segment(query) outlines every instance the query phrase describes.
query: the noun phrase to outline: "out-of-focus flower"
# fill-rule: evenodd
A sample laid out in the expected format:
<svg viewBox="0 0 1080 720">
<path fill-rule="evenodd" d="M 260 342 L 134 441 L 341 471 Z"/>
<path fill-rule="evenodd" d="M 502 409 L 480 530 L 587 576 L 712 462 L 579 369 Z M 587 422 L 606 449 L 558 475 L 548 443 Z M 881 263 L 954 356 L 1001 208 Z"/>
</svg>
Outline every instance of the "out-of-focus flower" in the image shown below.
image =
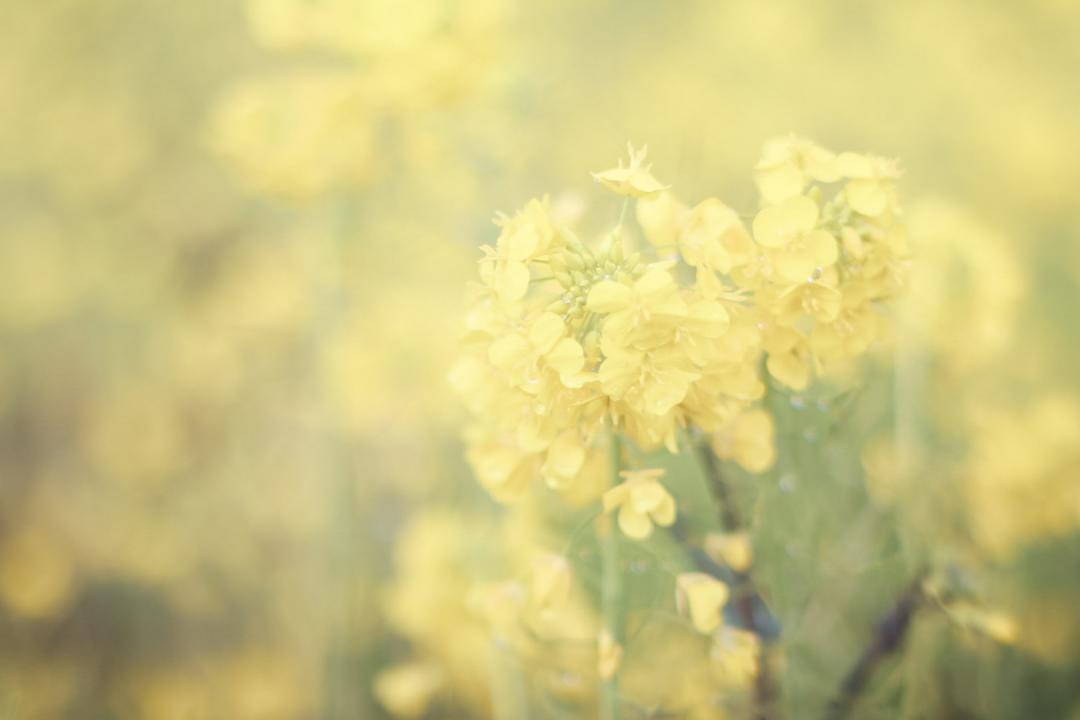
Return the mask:
<svg viewBox="0 0 1080 720">
<path fill-rule="evenodd" d="M 1020 629 L 1016 620 L 1013 616 L 1003 611 L 983 608 L 968 602 L 956 602 L 948 605 L 946 609 L 949 618 L 963 627 L 986 635 L 1000 643 L 1009 645 L 1015 644 L 1019 636 Z"/>
<path fill-rule="evenodd" d="M 662 191 L 670 187 L 661 183 L 651 175 L 651 165 L 644 165 L 648 150 L 647 145 L 642 147 L 640 151 L 634 151 L 632 144 L 628 144 L 629 164 L 624 168 L 621 159 L 617 168 L 593 174 L 594 179 L 616 194 L 632 197 L 639 197 L 651 195 Z"/>
<path fill-rule="evenodd" d="M 229 715 L 240 720 L 257 720 L 261 718 L 291 718 L 311 713 L 314 700 L 314 688 L 287 653 L 278 649 L 258 649 L 246 649 L 228 659 L 223 666 L 222 688 Z"/>
<path fill-rule="evenodd" d="M 676 579 L 676 600 L 681 612 L 688 613 L 695 628 L 703 634 L 710 634 L 719 627 L 723 621 L 722 610 L 730 595 L 728 585 L 706 573 L 681 573 Z"/>
<path fill-rule="evenodd" d="M 874 217 L 895 209 L 895 181 L 901 174 L 896 161 L 891 159 L 845 152 L 836 159 L 836 168 L 841 176 L 848 179 L 844 190 L 846 198 L 853 210 L 864 215 Z"/>
<path fill-rule="evenodd" d="M 712 448 L 720 458 L 733 460 L 750 472 L 761 473 L 772 467 L 776 458 L 775 435 L 774 423 L 771 414 L 760 408 L 751 408 L 738 415 L 712 435 Z"/>
<path fill-rule="evenodd" d="M 686 223 L 690 210 L 670 192 L 664 191 L 658 193 L 641 197 L 636 204 L 636 218 L 648 242 L 660 250 L 674 250 L 678 243 L 681 232 Z"/>
<path fill-rule="evenodd" d="M 624 650 L 623 646 L 617 642 L 609 630 L 605 628 L 600 632 L 597 642 L 597 651 L 598 655 L 597 668 L 600 678 L 604 680 L 608 680 L 615 676 L 622 661 Z"/>
<path fill-rule="evenodd" d="M 57 537 L 41 526 L 25 525 L 0 540 L 0 599 L 14 614 L 31 618 L 51 618 L 64 611 L 73 599 L 76 588 L 75 570 L 71 553 Z"/>
<path fill-rule="evenodd" d="M 766 366 L 772 376 L 788 387 L 794 390 L 804 390 L 809 384 L 811 377 L 811 357 L 806 337 L 796 329 L 779 327 L 769 331 L 765 345 L 768 355 Z"/>
<path fill-rule="evenodd" d="M 646 469 L 633 471 L 623 471 L 621 474 L 626 480 L 607 491 L 603 498 L 604 511 L 608 513 L 618 509 L 618 523 L 620 528 L 626 535 L 635 539 L 643 539 L 652 534 L 654 524 L 666 527 L 674 523 L 676 516 L 676 508 L 674 499 L 658 479 L 664 475 L 663 469 Z"/>
<path fill-rule="evenodd" d="M 711 668 L 716 678 L 726 686 L 745 687 L 750 686 L 759 673 L 761 648 L 760 637 L 749 631 L 726 625 L 714 634 L 710 652 Z"/>
<path fill-rule="evenodd" d="M 563 555 L 545 554 L 536 558 L 532 564 L 532 573 L 530 587 L 530 599 L 542 612 L 560 608 L 567 602 L 570 593 L 572 578 L 572 570 L 568 561 Z"/>
<path fill-rule="evenodd" d="M 546 253 L 551 245 L 557 241 L 556 230 L 549 216 L 549 202 L 546 198 L 542 201 L 532 200 L 518 213 L 512 217 L 501 216 L 496 219 L 502 229 L 493 252 L 481 264 L 481 277 L 490 284 L 499 299 L 507 303 L 520 300 L 528 289 L 530 278 L 528 263 L 536 256 Z"/>
<path fill-rule="evenodd" d="M 812 142 L 794 135 L 769 140 L 755 169 L 755 181 L 764 202 L 768 204 L 778 204 L 801 194 L 809 181 L 832 182 L 840 177 L 835 154 Z"/>
<path fill-rule="evenodd" d="M 706 536 L 703 547 L 706 553 L 714 560 L 725 565 L 738 572 L 744 572 L 750 567 L 753 561 L 753 552 L 749 533 L 744 531 L 725 533 L 710 533 Z"/>
<path fill-rule="evenodd" d="M 444 684 L 444 677 L 440 668 L 430 663 L 420 662 L 410 662 L 389 667 L 378 674 L 374 681 L 374 693 L 380 704 L 396 717 L 407 718 L 418 718 L 427 710 L 434 696 Z"/>
<path fill-rule="evenodd" d="M 363 182 L 371 175 L 374 149 L 373 109 L 364 87 L 351 74 L 335 71 L 309 71 L 301 73 L 255 80 L 236 89 L 218 111 L 215 121 L 213 142 L 220 153 L 234 164 L 245 183 L 258 192 L 298 199 L 308 199 L 339 184 Z"/>
<path fill-rule="evenodd" d="M 692 267 L 705 267 L 716 272 L 727 273 L 734 267 L 746 264 L 755 256 L 753 241 L 736 212 L 715 198 L 709 198 L 698 204 L 687 216 L 678 238 L 680 252 L 685 262 Z"/>
</svg>

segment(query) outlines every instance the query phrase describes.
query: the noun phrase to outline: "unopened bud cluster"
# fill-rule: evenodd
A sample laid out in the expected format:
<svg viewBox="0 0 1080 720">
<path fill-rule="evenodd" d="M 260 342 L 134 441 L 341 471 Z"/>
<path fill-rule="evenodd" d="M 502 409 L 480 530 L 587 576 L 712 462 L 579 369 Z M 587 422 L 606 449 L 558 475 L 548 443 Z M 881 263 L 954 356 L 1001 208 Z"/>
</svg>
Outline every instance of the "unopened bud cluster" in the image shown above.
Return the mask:
<svg viewBox="0 0 1080 720">
<path fill-rule="evenodd" d="M 622 242 L 614 241 L 596 252 L 591 251 L 574 237 L 567 243 L 562 252 L 552 256 L 549 263 L 553 278 L 564 290 L 561 296 L 548 306 L 548 310 L 563 315 L 567 323 L 576 324 L 588 315 L 586 304 L 591 287 L 602 281 L 613 281 L 621 283 L 630 283 L 646 272 L 640 252 L 625 256 Z"/>
</svg>

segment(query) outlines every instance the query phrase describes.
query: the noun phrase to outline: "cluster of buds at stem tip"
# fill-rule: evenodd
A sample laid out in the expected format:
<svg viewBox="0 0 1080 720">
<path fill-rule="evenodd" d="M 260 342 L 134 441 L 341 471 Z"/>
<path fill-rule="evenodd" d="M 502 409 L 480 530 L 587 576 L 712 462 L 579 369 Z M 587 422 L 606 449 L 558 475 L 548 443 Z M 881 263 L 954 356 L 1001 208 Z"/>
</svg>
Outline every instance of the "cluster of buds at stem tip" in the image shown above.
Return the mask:
<svg viewBox="0 0 1080 720">
<path fill-rule="evenodd" d="M 611 235 L 606 247 L 594 251 L 589 249 L 576 238 L 570 238 L 560 252 L 550 258 L 549 265 L 554 279 L 565 291 L 546 309 L 561 315 L 568 323 L 579 324 L 587 314 L 586 303 L 591 288 L 596 284 L 605 280 L 628 283 L 641 276 L 647 269 L 639 252 L 626 255 L 618 230 Z"/>
</svg>

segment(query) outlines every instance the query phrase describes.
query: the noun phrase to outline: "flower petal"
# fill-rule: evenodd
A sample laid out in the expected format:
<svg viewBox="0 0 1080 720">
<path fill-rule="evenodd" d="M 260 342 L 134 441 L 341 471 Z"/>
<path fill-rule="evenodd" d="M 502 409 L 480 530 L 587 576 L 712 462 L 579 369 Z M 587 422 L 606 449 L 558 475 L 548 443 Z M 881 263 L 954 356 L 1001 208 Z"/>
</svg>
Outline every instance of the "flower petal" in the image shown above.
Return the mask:
<svg viewBox="0 0 1080 720">
<path fill-rule="evenodd" d="M 647 538 L 652 532 L 653 527 L 651 522 L 647 515 L 635 511 L 630 503 L 621 505 L 618 517 L 618 522 L 621 529 L 627 536 L 638 540 Z"/>
<path fill-rule="evenodd" d="M 589 311 L 601 313 L 611 313 L 628 307 L 633 301 L 633 291 L 630 287 L 614 281 L 603 281 L 592 287 L 588 295 L 587 306 Z"/>
</svg>

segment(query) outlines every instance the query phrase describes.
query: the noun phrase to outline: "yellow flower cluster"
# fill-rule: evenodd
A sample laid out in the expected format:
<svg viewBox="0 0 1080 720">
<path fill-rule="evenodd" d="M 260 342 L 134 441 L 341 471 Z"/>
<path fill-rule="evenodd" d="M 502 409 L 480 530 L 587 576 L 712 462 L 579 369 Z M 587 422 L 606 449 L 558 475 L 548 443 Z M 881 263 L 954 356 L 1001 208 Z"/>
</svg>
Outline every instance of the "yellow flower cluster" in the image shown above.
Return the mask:
<svg viewBox="0 0 1080 720">
<path fill-rule="evenodd" d="M 998 557 L 1007 557 L 1025 544 L 1052 537 L 1066 536 L 1080 527 L 1080 483 L 1076 482 L 1080 461 L 1080 408 L 1063 393 L 1045 395 L 1020 412 L 1004 412 L 1001 408 L 987 407 L 976 421 L 975 436 L 966 474 L 969 523 L 974 537 L 980 547 Z"/>
<path fill-rule="evenodd" d="M 579 502 L 594 500 L 606 486 L 605 428 L 617 428 L 641 448 L 677 450 L 677 431 L 692 426 L 711 436 L 719 456 L 733 459 L 752 472 L 766 471 L 774 460 L 772 416 L 754 404 L 763 397 L 762 358 L 771 376 L 790 389 L 805 389 L 816 375 L 844 368 L 866 351 L 879 333 L 879 307 L 904 285 L 907 249 L 893 182 L 899 174 L 894 161 L 851 153 L 834 154 L 806 140 L 788 136 L 768 143 L 756 174 L 762 205 L 749 231 L 734 210 L 712 197 L 689 209 L 670 193 L 645 163 L 646 150 L 630 151 L 630 163 L 593 175 L 598 183 L 636 205 L 635 215 L 646 244 L 624 222 L 627 206 L 614 229 L 589 244 L 563 224 L 547 199 L 533 200 L 512 217 L 499 216 L 500 235 L 493 246 L 484 246 L 466 325 L 466 351 L 450 376 L 475 418 L 467 431 L 470 461 L 481 483 L 499 500 L 518 498 L 536 477 Z M 647 536 L 652 521 L 665 524 L 667 508 L 650 517 L 635 498 L 644 485 L 608 502 L 640 516 L 628 520 L 634 536 Z"/>
<path fill-rule="evenodd" d="M 508 5 L 502 0 L 465 0 L 410 3 L 406 11 L 397 0 L 247 0 L 246 5 L 254 37 L 265 48 L 283 56 L 320 55 L 324 60 L 252 77 L 234 88 L 215 114 L 212 131 L 215 149 L 231 161 L 243 183 L 258 193 L 303 201 L 344 188 L 362 186 L 386 171 L 386 151 L 380 134 L 387 124 L 396 124 L 401 156 L 439 154 L 440 139 L 425 129 L 420 118 L 425 111 L 450 107 L 479 89 L 498 55 L 503 18 Z"/>
</svg>

